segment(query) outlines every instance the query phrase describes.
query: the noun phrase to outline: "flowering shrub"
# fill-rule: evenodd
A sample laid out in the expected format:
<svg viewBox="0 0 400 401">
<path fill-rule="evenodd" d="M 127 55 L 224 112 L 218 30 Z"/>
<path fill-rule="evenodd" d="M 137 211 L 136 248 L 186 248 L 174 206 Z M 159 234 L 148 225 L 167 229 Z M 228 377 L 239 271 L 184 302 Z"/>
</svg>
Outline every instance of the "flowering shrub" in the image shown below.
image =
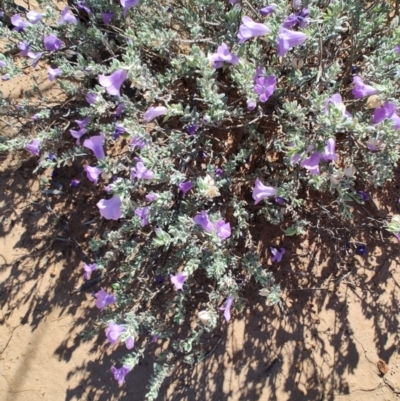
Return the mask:
<svg viewBox="0 0 400 401">
<path fill-rule="evenodd" d="M 47 67 L 49 81 L 56 81 L 74 106 L 61 111 L 44 100 L 35 105 L 33 94 L 41 92 L 34 86 L 18 106 L 11 99 L 0 98 L 2 114 L 26 120 L 31 134 L 24 130 L 12 139 L 1 138 L 0 151 L 26 150 L 38 160 L 38 169 L 60 169 L 79 159 L 84 163 L 81 179 L 70 183 L 76 187 L 85 179 L 94 190 L 105 190 L 96 207 L 103 219 L 119 221 L 117 228 L 89 241 L 94 257 L 83 264 L 84 280 L 107 271 L 114 281 L 110 288 L 97 288 L 95 303 L 105 332 L 100 333 L 115 347 L 121 340 L 129 351 L 118 366 L 109 367 L 119 384 L 123 384 L 149 344 L 171 337 L 169 348 L 161 356 L 149 385 L 148 399 L 155 399 L 162 382 L 179 358 L 191 364 L 203 357 L 198 346 L 202 334 L 229 320 L 243 303 L 240 277 L 255 281 L 270 306 L 280 302 L 281 289 L 260 259 L 251 236 L 250 222 L 256 214 L 273 224 L 281 225 L 286 236 L 303 234 L 308 223 L 302 210 L 309 191 L 328 193 L 339 207 L 338 221 L 352 218 L 352 205 L 369 201 L 364 185 L 379 186 L 391 179 L 399 158 L 400 118 L 396 112 L 400 70 L 400 26 L 389 2 L 353 0 L 277 0 L 271 5 L 259 0 L 229 2 L 201 0 L 166 5 L 152 0 L 87 0 L 71 2 L 61 11 L 49 0 L 40 0 L 41 10 L 22 10 L 6 0 L 0 23 L 2 37 L 6 39 L 4 54 L 0 55 L 2 81 L 13 79 L 25 68 L 35 69 L 39 62 Z M 284 247 L 270 247 L 273 264 L 285 258 Z M 396 219 L 387 223 L 388 230 L 400 238 L 400 223 Z M 178 327 L 186 328 L 186 336 L 173 337 Z M 111 143 L 121 143 L 122 153 L 110 150 Z M 276 164 L 268 159 L 272 151 L 276 156 Z M 194 308 L 187 309 L 189 298 Z"/>
</svg>

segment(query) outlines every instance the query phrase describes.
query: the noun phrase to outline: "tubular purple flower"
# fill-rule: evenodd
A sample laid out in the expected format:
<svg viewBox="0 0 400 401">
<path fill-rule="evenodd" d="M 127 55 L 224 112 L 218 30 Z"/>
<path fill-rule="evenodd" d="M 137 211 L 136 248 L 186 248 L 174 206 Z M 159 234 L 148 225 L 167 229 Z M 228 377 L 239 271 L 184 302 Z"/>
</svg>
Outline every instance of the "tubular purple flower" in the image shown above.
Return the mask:
<svg viewBox="0 0 400 401">
<path fill-rule="evenodd" d="M 32 154 L 30 155 L 34 155 L 38 156 L 39 154 L 40 140 L 38 139 L 34 139 L 33 141 L 26 145 L 26 149 Z"/>
<path fill-rule="evenodd" d="M 290 49 L 303 43 L 304 43 L 308 36 L 301 32 L 293 31 L 287 29 L 282 27 L 279 32 L 278 37 L 277 46 L 278 52 L 278 56 L 284 56 Z"/>
<path fill-rule="evenodd" d="M 61 11 L 61 15 L 58 21 L 59 26 L 60 25 L 67 24 L 71 24 L 75 25 L 78 24 L 78 20 L 77 19 L 70 11 L 69 7 L 67 6 Z"/>
<path fill-rule="evenodd" d="M 338 156 L 335 152 L 336 142 L 333 138 L 329 138 L 326 143 L 325 152 L 323 156 L 323 159 L 326 161 L 337 161 L 338 157 Z"/>
<path fill-rule="evenodd" d="M 307 17 L 309 16 L 309 10 L 305 8 L 305 9 L 302 10 L 288 16 L 285 20 L 282 26 L 284 28 L 289 29 L 295 27 L 305 28 L 308 23 Z"/>
<path fill-rule="evenodd" d="M 245 15 L 242 19 L 242 23 L 239 28 L 239 32 L 237 36 L 239 40 L 238 43 L 241 44 L 252 38 L 257 37 L 263 36 L 271 32 L 270 28 L 264 24 L 255 22 L 249 17 Z"/>
<path fill-rule="evenodd" d="M 222 177 L 224 173 L 222 169 L 218 167 L 215 169 L 215 174 L 219 176 L 220 177 Z"/>
<path fill-rule="evenodd" d="M 269 5 L 271 6 L 267 6 L 260 9 L 259 12 L 262 16 L 267 16 L 273 12 L 274 12 L 275 8 L 275 5 Z"/>
<path fill-rule="evenodd" d="M 92 105 L 96 102 L 97 98 L 97 94 L 95 93 L 88 93 L 86 97 L 86 101 L 90 104 L 88 105 Z"/>
<path fill-rule="evenodd" d="M 300 166 L 308 170 L 311 174 L 316 175 L 320 175 L 319 167 L 319 163 L 323 155 L 322 154 L 318 152 L 314 152 L 311 156 L 303 160 L 300 164 Z"/>
<path fill-rule="evenodd" d="M 88 179 L 92 182 L 96 184 L 97 184 L 99 177 L 102 173 L 102 172 L 103 171 L 96 167 L 92 167 L 89 165 L 85 165 L 84 168 L 85 171 Z"/>
<path fill-rule="evenodd" d="M 108 25 L 113 17 L 115 16 L 115 13 L 111 12 L 102 12 L 102 18 L 104 25 Z"/>
<path fill-rule="evenodd" d="M 99 134 L 101 135 L 91 137 L 91 138 L 85 140 L 83 144 L 83 146 L 93 151 L 93 152 L 98 160 L 102 160 L 106 158 L 103 146 L 104 140 L 105 138 L 104 133 Z"/>
<path fill-rule="evenodd" d="M 353 79 L 353 83 L 355 87 L 352 91 L 353 96 L 357 99 L 360 98 L 367 96 L 373 95 L 378 93 L 378 90 L 371 86 L 365 84 L 360 76 L 354 76 Z"/>
<path fill-rule="evenodd" d="M 346 110 L 344 103 L 342 102 L 342 98 L 340 94 L 335 94 L 330 97 L 331 98 L 326 99 L 324 108 L 325 114 L 329 114 L 329 105 L 331 104 L 341 111 L 344 117 L 352 118 L 352 115 L 347 111 Z"/>
<path fill-rule="evenodd" d="M 120 197 L 115 195 L 111 198 L 107 200 L 106 199 L 102 199 L 95 205 L 97 206 L 102 217 L 103 217 L 108 220 L 118 220 L 122 215 L 121 206 L 122 202 Z"/>
<path fill-rule="evenodd" d="M 44 43 L 45 49 L 51 52 L 59 50 L 62 47 L 63 43 L 60 39 L 55 36 L 56 35 L 51 34 L 51 35 L 44 37 Z"/>
<path fill-rule="evenodd" d="M 145 140 L 139 137 L 134 137 L 131 142 L 131 145 L 133 149 L 136 147 L 140 148 L 138 149 L 143 149 L 146 145 L 146 144 Z"/>
<path fill-rule="evenodd" d="M 182 273 L 179 273 L 175 276 L 171 274 L 170 275 L 170 279 L 175 288 L 175 290 L 183 290 L 183 285 L 186 280 L 187 280 L 188 276 L 189 275 L 185 272 L 180 272 Z"/>
<path fill-rule="evenodd" d="M 179 184 L 178 187 L 182 192 L 182 197 L 185 197 L 186 194 L 189 190 L 193 188 L 193 183 L 191 181 L 187 181 Z"/>
<path fill-rule="evenodd" d="M 56 77 L 61 75 L 62 73 L 60 68 L 57 68 L 53 69 L 49 67 L 47 69 L 49 75 L 48 77 L 51 82 L 53 82 L 56 78 Z"/>
<path fill-rule="evenodd" d="M 27 55 L 28 57 L 32 59 L 32 62 L 31 60 L 30 64 L 33 68 L 37 68 L 36 67 L 38 63 L 38 62 L 42 55 L 42 52 L 36 52 L 38 53 L 31 52 L 29 51 Z"/>
<path fill-rule="evenodd" d="M 5 74 L 7 75 L 3 75 L 1 78 L 2 81 L 8 81 L 10 78 L 9 74 Z"/>
<path fill-rule="evenodd" d="M 77 2 L 77 6 L 80 10 L 84 10 L 88 15 L 91 14 L 92 10 L 86 5 L 86 1 L 84 0 L 82 0 Z"/>
<path fill-rule="evenodd" d="M 6 67 L 7 65 L 6 61 L 2 60 L 0 60 L 0 68 Z"/>
<path fill-rule="evenodd" d="M 201 214 L 196 215 L 193 219 L 195 224 L 201 225 L 204 230 L 208 232 L 212 232 L 214 231 L 214 227 L 213 223 L 209 220 L 209 217 L 206 211 L 203 211 L 199 213 Z"/>
<path fill-rule="evenodd" d="M 73 187 L 78 187 L 80 183 L 80 180 L 76 179 L 72 179 L 70 184 L 72 188 Z"/>
<path fill-rule="evenodd" d="M 229 221 L 227 224 L 224 220 L 218 220 L 215 224 L 216 234 L 219 239 L 224 240 L 230 237 L 231 235 L 231 229 Z"/>
<path fill-rule="evenodd" d="M 198 124 L 189 124 L 186 128 L 188 133 L 190 136 L 194 136 L 199 128 L 200 128 L 200 125 Z"/>
<path fill-rule="evenodd" d="M 129 373 L 131 369 L 129 366 L 123 365 L 122 368 L 117 369 L 116 367 L 112 367 L 111 370 L 112 374 L 114 375 L 114 379 L 117 380 L 119 385 L 122 385 L 125 381 L 125 376 Z"/>
<path fill-rule="evenodd" d="M 113 117 L 118 118 L 122 115 L 123 112 L 125 107 L 123 103 L 122 103 L 118 105 L 113 115 Z"/>
<path fill-rule="evenodd" d="M 373 116 L 373 121 L 376 125 L 386 119 L 390 119 L 392 121 L 394 130 L 395 129 L 400 129 L 400 117 L 397 115 L 396 110 L 396 104 L 391 102 L 385 102 L 382 107 L 378 108 L 375 109 Z"/>
<path fill-rule="evenodd" d="M 30 46 L 28 42 L 24 41 L 23 42 L 19 42 L 17 46 L 20 51 L 20 55 L 24 57 L 27 57 L 30 50 Z"/>
<path fill-rule="evenodd" d="M 116 302 L 117 300 L 116 296 L 114 294 L 110 294 L 106 292 L 102 287 L 96 294 L 95 292 L 96 303 L 95 303 L 97 308 L 101 311 L 105 309 L 108 306 Z"/>
<path fill-rule="evenodd" d="M 278 248 L 272 247 L 270 247 L 271 252 L 273 256 L 271 259 L 271 262 L 281 262 L 283 256 L 286 252 L 286 251 L 283 247 L 279 252 Z"/>
<path fill-rule="evenodd" d="M 231 309 L 234 299 L 234 297 L 232 296 L 228 296 L 224 307 L 219 308 L 220 310 L 224 310 L 224 316 L 226 321 L 229 322 L 231 318 Z"/>
<path fill-rule="evenodd" d="M 28 24 L 20 15 L 16 14 L 12 16 L 10 20 L 11 20 L 12 25 L 15 27 L 12 29 L 18 32 L 23 32 L 24 30 L 28 25 Z"/>
<path fill-rule="evenodd" d="M 135 211 L 135 215 L 137 215 L 140 219 L 140 225 L 143 227 L 149 224 L 148 217 L 150 211 L 150 207 L 145 207 L 141 208 L 137 208 Z"/>
<path fill-rule="evenodd" d="M 134 340 L 131 336 L 129 337 L 125 340 L 125 344 L 127 349 L 130 350 L 134 348 Z"/>
<path fill-rule="evenodd" d="M 158 198 L 158 195 L 153 193 L 150 193 L 146 195 L 145 198 L 148 202 L 152 202 Z"/>
<path fill-rule="evenodd" d="M 121 123 L 116 123 L 114 130 L 113 137 L 114 140 L 118 139 L 121 135 L 125 133 L 125 129 Z"/>
<path fill-rule="evenodd" d="M 251 111 L 255 109 L 257 104 L 255 100 L 251 99 L 250 99 L 248 100 L 247 101 L 247 108 L 250 112 Z"/>
<path fill-rule="evenodd" d="M 115 96 L 120 97 L 120 89 L 122 85 L 126 79 L 128 74 L 128 71 L 124 69 L 119 69 L 115 71 L 115 72 L 108 76 L 103 75 L 99 75 L 98 77 L 100 85 L 106 88 L 107 93 L 108 93 Z"/>
<path fill-rule="evenodd" d="M 130 179 L 138 178 L 139 179 L 145 179 L 152 180 L 154 176 L 154 172 L 148 169 L 144 166 L 143 162 L 139 161 L 136 165 L 136 166 L 131 169 Z"/>
<path fill-rule="evenodd" d="M 106 335 L 107 339 L 111 345 L 114 345 L 119 341 L 120 337 L 126 330 L 124 326 L 109 322 L 106 331 Z"/>
<path fill-rule="evenodd" d="M 34 25 L 38 23 L 43 17 L 43 15 L 42 14 L 35 11 L 29 11 L 26 15 L 26 16 L 30 23 Z"/>
<path fill-rule="evenodd" d="M 78 126 L 81 129 L 86 128 L 86 126 L 90 121 L 90 117 L 86 117 L 82 120 L 74 120 L 74 121 Z"/>
<path fill-rule="evenodd" d="M 266 78 L 264 77 L 260 77 L 256 79 L 256 83 L 254 87 L 254 89 L 255 93 L 259 95 L 259 99 L 262 103 L 266 102 L 276 89 L 276 77 L 272 75 Z"/>
<path fill-rule="evenodd" d="M 129 11 L 129 9 L 133 7 L 138 5 L 140 1 L 141 0 L 120 0 L 120 3 L 124 10 L 123 13 L 125 19 Z"/>
<path fill-rule="evenodd" d="M 81 144 L 80 139 L 85 133 L 86 135 L 87 130 L 84 128 L 83 128 L 78 131 L 71 129 L 69 131 L 72 137 L 73 136 L 76 140 L 77 145 L 79 145 Z"/>
<path fill-rule="evenodd" d="M 256 179 L 255 184 L 255 186 L 253 190 L 252 196 L 255 201 L 255 205 L 259 203 L 262 199 L 276 195 L 276 190 L 275 188 L 270 186 L 266 186 L 258 179 Z"/>
<path fill-rule="evenodd" d="M 143 117 L 143 118 L 145 122 L 149 122 L 153 120 L 155 118 L 162 115 L 166 115 L 168 113 L 168 109 L 166 107 L 162 106 L 157 106 L 159 107 L 152 107 L 148 108 Z"/>
<path fill-rule="evenodd" d="M 217 52 L 209 56 L 209 59 L 215 69 L 218 69 L 222 67 L 224 63 L 228 63 L 233 65 L 237 65 L 239 61 L 239 60 L 238 56 L 232 53 L 230 53 L 228 46 L 224 43 L 223 43 L 218 47 Z"/>
<path fill-rule="evenodd" d="M 91 273 L 97 269 L 97 264 L 93 264 L 87 265 L 85 262 L 83 266 L 84 272 L 84 278 L 85 280 L 89 280 L 91 276 Z"/>
</svg>

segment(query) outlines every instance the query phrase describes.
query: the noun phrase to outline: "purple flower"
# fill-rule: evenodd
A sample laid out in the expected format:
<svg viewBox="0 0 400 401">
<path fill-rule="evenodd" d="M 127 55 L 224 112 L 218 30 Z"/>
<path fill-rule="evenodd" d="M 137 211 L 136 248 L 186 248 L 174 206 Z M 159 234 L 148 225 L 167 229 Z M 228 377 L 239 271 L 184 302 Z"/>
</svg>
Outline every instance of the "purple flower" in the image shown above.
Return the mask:
<svg viewBox="0 0 400 401">
<path fill-rule="evenodd" d="M 97 184 L 99 176 L 102 174 L 102 170 L 96 167 L 92 167 L 89 165 L 85 165 L 84 168 L 85 171 L 88 179 L 92 182 L 96 184 Z"/>
<path fill-rule="evenodd" d="M 125 134 L 125 129 L 121 123 L 116 123 L 113 135 L 113 139 L 118 139 L 124 132 Z"/>
<path fill-rule="evenodd" d="M 148 108 L 143 117 L 143 118 L 145 122 L 149 122 L 153 120 L 155 118 L 162 115 L 166 115 L 168 113 L 168 109 L 166 107 L 162 106 L 157 106 L 159 107 L 152 107 Z"/>
<path fill-rule="evenodd" d="M 247 109 L 250 111 L 254 110 L 257 104 L 255 100 L 251 99 L 250 98 L 247 102 Z"/>
<path fill-rule="evenodd" d="M 26 15 L 27 18 L 30 22 L 31 23 L 35 25 L 36 24 L 43 18 L 43 16 L 42 14 L 35 11 L 29 11 Z"/>
<path fill-rule="evenodd" d="M 109 322 L 106 331 L 106 336 L 111 345 L 115 345 L 119 340 L 120 337 L 126 330 L 124 326 Z"/>
<path fill-rule="evenodd" d="M 112 304 L 116 302 L 117 300 L 116 296 L 114 294 L 110 294 L 106 292 L 102 287 L 97 293 L 95 293 L 96 302 L 96 306 L 100 311 L 104 310 L 107 306 Z"/>
<path fill-rule="evenodd" d="M 104 133 L 101 133 L 101 134 L 97 136 L 93 136 L 90 138 L 85 140 L 83 144 L 85 147 L 93 151 L 95 155 L 98 160 L 102 160 L 106 158 L 103 146 L 105 135 L 104 137 Z"/>
<path fill-rule="evenodd" d="M 0 68 L 6 67 L 7 64 L 6 61 L 2 60 L 0 60 Z"/>
<path fill-rule="evenodd" d="M 90 117 L 86 117 L 82 120 L 74 120 L 74 121 L 79 127 L 81 129 L 85 128 L 88 123 L 89 123 L 90 119 Z"/>
<path fill-rule="evenodd" d="M 61 17 L 59 18 L 58 23 L 59 25 L 68 24 L 72 24 L 76 25 L 78 22 L 77 18 L 71 13 L 69 8 L 67 5 L 61 12 Z"/>
<path fill-rule="evenodd" d="M 137 146 L 139 149 L 143 149 L 146 145 L 146 144 L 145 140 L 139 137 L 134 137 L 131 142 L 131 145 L 133 149 Z"/>
<path fill-rule="evenodd" d="M 49 74 L 49 77 L 48 77 L 51 82 L 55 80 L 56 77 L 61 75 L 62 72 L 61 72 L 60 68 L 53 69 L 49 67 L 48 66 L 47 70 Z"/>
<path fill-rule="evenodd" d="M 302 10 L 288 16 L 285 20 L 282 26 L 284 28 L 289 29 L 295 27 L 305 28 L 305 27 L 308 23 L 307 17 L 309 16 L 309 10 L 305 8 L 305 9 Z"/>
<path fill-rule="evenodd" d="M 88 15 L 91 14 L 92 11 L 91 10 L 89 7 L 87 7 L 85 0 L 82 0 L 77 2 L 77 6 L 80 10 L 84 10 Z"/>
<path fill-rule="evenodd" d="M 193 183 L 191 181 L 187 181 L 179 184 L 178 187 L 182 192 L 182 197 L 185 197 L 186 194 L 189 190 L 193 188 Z"/>
<path fill-rule="evenodd" d="M 184 282 L 187 280 L 188 276 L 189 275 L 185 272 L 180 272 L 182 273 L 179 273 L 175 276 L 171 274 L 170 273 L 170 277 L 171 283 L 175 286 L 175 290 L 182 290 Z"/>
<path fill-rule="evenodd" d="M 126 79 L 128 74 L 128 71 L 124 69 L 119 69 L 115 71 L 115 72 L 108 76 L 103 75 L 99 75 L 98 77 L 100 85 L 106 88 L 107 93 L 115 96 L 120 97 L 120 89 L 122 85 Z"/>
<path fill-rule="evenodd" d="M 285 28 L 281 28 L 278 35 L 277 47 L 278 51 L 278 56 L 283 56 L 292 48 L 303 43 L 307 39 L 307 35 L 301 32 L 293 31 L 289 30 Z"/>
<path fill-rule="evenodd" d="M 58 38 L 55 35 L 51 34 L 51 35 L 44 37 L 44 45 L 46 49 L 47 50 L 51 52 L 59 50 L 62 46 L 63 42 Z"/>
<path fill-rule="evenodd" d="M 191 136 L 195 135 L 197 131 L 200 127 L 200 125 L 198 124 L 191 124 L 186 127 L 186 128 L 189 135 Z"/>
<path fill-rule="evenodd" d="M 154 343 L 157 342 L 157 341 L 160 337 L 160 335 L 158 334 L 153 334 L 151 339 L 150 343 Z"/>
<path fill-rule="evenodd" d="M 323 156 L 323 159 L 326 161 L 337 161 L 338 157 L 338 156 L 335 152 L 336 141 L 332 138 L 329 138 L 326 143 L 325 152 Z"/>
<path fill-rule="evenodd" d="M 80 183 L 80 180 L 76 179 L 72 179 L 70 184 L 72 188 L 73 187 L 78 187 Z"/>
<path fill-rule="evenodd" d="M 32 60 L 30 64 L 33 68 L 37 68 L 36 67 L 38 63 L 38 62 L 42 55 L 42 52 L 31 52 L 29 51 L 27 55 L 28 57 L 32 59 Z"/>
<path fill-rule="evenodd" d="M 1 78 L 2 81 L 6 81 L 10 79 L 10 78 L 9 74 L 5 74 L 7 75 L 3 75 Z"/>
<path fill-rule="evenodd" d="M 20 55 L 26 57 L 28 56 L 28 52 L 30 51 L 30 46 L 28 42 L 24 41 L 23 42 L 19 42 L 17 46 L 20 51 Z"/>
<path fill-rule="evenodd" d="M 88 93 L 86 97 L 87 102 L 91 105 L 95 103 L 97 99 L 97 95 L 98 94 L 90 92 L 92 93 Z"/>
<path fill-rule="evenodd" d="M 33 141 L 26 145 L 26 149 L 32 154 L 30 155 L 34 155 L 38 156 L 39 154 L 40 140 L 36 139 L 33 140 Z"/>
<path fill-rule="evenodd" d="M 140 1 L 141 0 L 120 0 L 120 3 L 124 10 L 123 12 L 125 19 L 128 13 L 130 8 L 138 5 Z"/>
<path fill-rule="evenodd" d="M 140 218 L 140 223 L 142 227 L 147 226 L 145 225 L 149 224 L 148 217 L 150 211 L 150 207 L 144 207 L 142 208 L 138 208 L 135 210 L 135 214 Z"/>
<path fill-rule="evenodd" d="M 224 310 L 224 316 L 226 321 L 229 322 L 231 318 L 231 309 L 234 299 L 234 297 L 232 296 L 228 296 L 224 307 L 219 308 L 220 310 Z"/>
<path fill-rule="evenodd" d="M 83 266 L 84 272 L 84 278 L 85 280 L 89 280 L 93 271 L 97 269 L 97 264 L 93 264 L 87 265 L 85 262 Z"/>
<path fill-rule="evenodd" d="M 352 118 L 351 113 L 347 112 L 345 106 L 342 101 L 342 98 L 340 94 L 335 94 L 330 97 L 331 98 L 326 99 L 324 108 L 325 114 L 329 114 L 329 105 L 331 104 L 341 111 L 344 117 Z"/>
<path fill-rule="evenodd" d="M 271 262 L 281 262 L 283 256 L 286 252 L 286 251 L 283 247 L 279 252 L 278 248 L 272 247 L 270 247 L 271 252 L 273 256 L 271 259 Z"/>
<path fill-rule="evenodd" d="M 360 196 L 363 201 L 368 201 L 370 199 L 369 195 L 365 192 L 360 190 L 359 192 L 358 190 L 358 195 Z"/>
<path fill-rule="evenodd" d="M 117 118 L 121 116 L 123 111 L 124 111 L 125 106 L 122 103 L 118 105 L 113 115 L 113 117 Z"/>
<path fill-rule="evenodd" d="M 122 368 L 117 369 L 116 367 L 112 367 L 111 370 L 112 374 L 114 375 L 114 379 L 117 380 L 119 385 L 122 385 L 125 381 L 125 376 L 129 373 L 131 369 L 129 366 L 123 365 Z"/>
<path fill-rule="evenodd" d="M 357 99 L 360 98 L 367 96 L 373 95 L 379 92 L 378 91 L 378 90 L 373 87 L 369 85 L 364 84 L 362 78 L 359 76 L 354 76 L 353 79 L 353 83 L 355 87 L 352 91 L 353 96 Z"/>
<path fill-rule="evenodd" d="M 239 61 L 239 60 L 238 56 L 232 53 L 230 53 L 228 46 L 224 43 L 222 43 L 218 48 L 216 53 L 212 54 L 209 58 L 215 69 L 218 69 L 222 67 L 224 63 L 228 63 L 233 65 L 237 65 Z"/>
<path fill-rule="evenodd" d="M 253 190 L 252 196 L 255 201 L 255 205 L 259 203 L 262 199 L 276 195 L 276 190 L 275 188 L 270 186 L 266 186 L 258 179 L 256 179 L 255 184 L 255 186 Z"/>
<path fill-rule="evenodd" d="M 308 170 L 311 174 L 316 175 L 320 175 L 319 166 L 320 158 L 324 155 L 319 152 L 314 152 L 311 156 L 303 160 L 300 164 L 300 166 Z"/>
<path fill-rule="evenodd" d="M 208 232 L 212 232 L 214 231 L 214 227 L 213 223 L 209 220 L 209 217 L 206 211 L 203 211 L 199 213 L 201 214 L 196 215 L 193 219 L 195 224 L 201 225 L 204 230 Z"/>
<path fill-rule="evenodd" d="M 127 349 L 130 350 L 134 348 L 134 340 L 131 336 L 126 339 L 125 344 Z"/>
<path fill-rule="evenodd" d="M 148 169 L 144 166 L 143 162 L 139 161 L 131 170 L 130 178 L 132 179 L 136 178 L 141 179 L 153 179 L 154 175 L 154 172 Z"/>
<path fill-rule="evenodd" d="M 394 103 L 390 102 L 385 102 L 382 107 L 378 108 L 375 109 L 373 116 L 373 122 L 377 124 L 381 122 L 386 119 L 390 119 L 394 125 L 393 128 L 396 129 L 400 129 L 400 117 L 397 115 L 396 110 L 396 106 Z"/>
<path fill-rule="evenodd" d="M 400 46 L 396 46 L 394 49 L 394 50 L 396 53 L 400 54 Z"/>
<path fill-rule="evenodd" d="M 224 176 L 222 175 L 224 174 L 222 169 L 218 167 L 215 169 L 215 174 L 219 176 L 220 177 Z"/>
<path fill-rule="evenodd" d="M 102 12 L 102 18 L 104 25 L 108 25 L 111 20 L 115 15 L 115 13 L 111 12 Z"/>
<path fill-rule="evenodd" d="M 20 15 L 16 14 L 11 17 L 11 22 L 14 27 L 16 27 L 12 29 L 19 32 L 23 32 L 25 28 L 26 28 L 28 24 Z"/>
<path fill-rule="evenodd" d="M 153 193 L 149 193 L 151 194 L 147 194 L 145 197 L 145 198 L 148 202 L 152 202 L 158 198 L 158 195 Z"/>
<path fill-rule="evenodd" d="M 284 205 L 285 203 L 285 199 L 281 197 L 275 197 L 274 201 L 278 204 L 280 205 Z"/>
<path fill-rule="evenodd" d="M 259 95 L 259 99 L 262 103 L 266 102 L 276 89 L 276 77 L 272 75 L 266 78 L 265 77 L 261 77 L 257 78 L 254 88 L 255 93 Z"/>
<path fill-rule="evenodd" d="M 224 220 L 219 220 L 214 223 L 217 237 L 221 239 L 222 240 L 224 240 L 230 237 L 231 235 L 231 229 L 229 221 L 227 224 Z"/>
<path fill-rule="evenodd" d="M 260 14 L 263 16 L 267 16 L 273 12 L 274 12 L 275 8 L 275 5 L 269 5 L 271 6 L 267 6 L 259 10 Z"/>
<path fill-rule="evenodd" d="M 100 213 L 105 219 L 110 220 L 118 220 L 121 216 L 122 215 L 121 206 L 122 202 L 120 197 L 115 195 L 111 198 L 107 200 L 108 199 L 101 199 L 96 205 L 98 208 Z"/>
<path fill-rule="evenodd" d="M 245 15 L 242 19 L 242 23 L 239 28 L 239 32 L 237 36 L 239 40 L 239 45 L 250 39 L 256 37 L 263 36 L 271 32 L 270 28 L 264 24 L 255 22 L 249 17 Z"/>
<path fill-rule="evenodd" d="M 87 130 L 84 128 L 78 131 L 71 129 L 69 131 L 72 137 L 76 138 L 76 142 L 79 146 L 81 144 L 80 139 L 85 133 L 86 135 Z"/>
</svg>

